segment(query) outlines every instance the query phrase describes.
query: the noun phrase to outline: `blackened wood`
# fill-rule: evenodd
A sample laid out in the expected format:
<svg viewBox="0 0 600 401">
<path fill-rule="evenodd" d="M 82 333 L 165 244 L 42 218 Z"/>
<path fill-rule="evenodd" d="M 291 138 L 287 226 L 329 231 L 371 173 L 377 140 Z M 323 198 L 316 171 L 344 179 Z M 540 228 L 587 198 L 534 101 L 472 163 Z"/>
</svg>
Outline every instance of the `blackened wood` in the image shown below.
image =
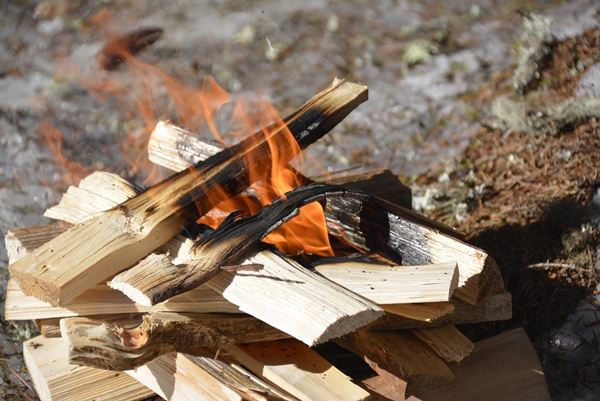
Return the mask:
<svg viewBox="0 0 600 401">
<path fill-rule="evenodd" d="M 109 283 L 111 287 L 133 295 L 136 302 L 142 302 L 146 298 L 153 305 L 199 286 L 221 272 L 220 267 L 232 262 L 256 245 L 271 232 L 300 213 L 300 208 L 315 201 L 321 201 L 330 197 L 351 197 L 366 200 L 373 198 L 363 192 L 322 184 L 313 184 L 305 187 L 299 187 L 277 199 L 270 205 L 266 206 L 255 215 L 242 217 L 239 212 L 232 212 L 217 229 L 205 235 L 197 244 L 191 261 L 185 265 L 169 267 L 167 259 L 161 264 L 152 263 L 152 269 L 147 268 L 146 260 L 118 276 Z M 154 287 L 148 288 L 146 276 L 156 283 Z M 141 292 L 140 297 L 136 296 L 134 291 Z"/>
<path fill-rule="evenodd" d="M 410 210 L 411 206 L 411 197 L 410 188 L 402 184 L 398 176 L 386 169 L 380 169 L 354 173 L 336 177 L 313 179 L 306 177 L 296 170 L 295 172 L 302 185 L 307 185 L 316 182 L 342 186 L 363 191 L 380 198 L 389 210 L 411 221 L 431 228 L 461 240 L 465 240 L 465 234 L 457 231 L 446 225 L 420 215 Z M 180 171 L 208 158 L 222 149 L 224 145 L 200 134 L 190 132 L 168 123 L 160 121 L 157 125 L 149 140 L 148 149 L 149 159 L 159 165 L 175 171 Z M 285 167 L 294 170 L 290 165 Z"/>
</svg>

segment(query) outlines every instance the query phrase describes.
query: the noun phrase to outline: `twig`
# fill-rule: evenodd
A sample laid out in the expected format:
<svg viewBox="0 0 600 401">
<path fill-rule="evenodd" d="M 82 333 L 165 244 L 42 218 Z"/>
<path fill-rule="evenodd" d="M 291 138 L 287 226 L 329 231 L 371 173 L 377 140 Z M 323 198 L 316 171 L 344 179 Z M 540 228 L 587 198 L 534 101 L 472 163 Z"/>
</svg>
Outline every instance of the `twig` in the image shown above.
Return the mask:
<svg viewBox="0 0 600 401">
<path fill-rule="evenodd" d="M 538 263 L 536 264 L 531 264 L 526 266 L 529 268 L 540 268 L 540 267 L 545 269 L 556 268 L 567 268 L 576 269 L 576 266 L 572 264 L 554 263 Z"/>
</svg>

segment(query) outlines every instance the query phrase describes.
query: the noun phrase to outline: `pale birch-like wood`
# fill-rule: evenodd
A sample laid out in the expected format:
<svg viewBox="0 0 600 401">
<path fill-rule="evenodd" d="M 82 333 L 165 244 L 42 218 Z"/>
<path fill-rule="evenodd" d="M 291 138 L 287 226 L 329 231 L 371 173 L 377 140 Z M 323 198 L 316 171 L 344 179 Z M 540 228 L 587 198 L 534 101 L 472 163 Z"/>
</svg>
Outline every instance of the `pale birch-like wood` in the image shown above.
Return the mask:
<svg viewBox="0 0 600 401">
<path fill-rule="evenodd" d="M 432 328 L 427 328 L 412 330 L 412 332 L 415 336 L 428 345 L 442 358 L 448 362 L 459 362 L 469 355 L 474 350 L 474 344 L 453 325 L 448 325 Z"/>
<path fill-rule="evenodd" d="M 381 305 L 382 309 L 387 313 L 398 315 L 410 319 L 430 323 L 443 316 L 452 313 L 454 310 L 454 305 L 449 302 L 436 302 L 434 303 L 424 303 L 402 304 L 395 304 Z"/>
<path fill-rule="evenodd" d="M 57 307 L 31 296 L 26 296 L 20 289 L 15 281 L 10 278 L 7 288 L 4 311 L 4 320 L 23 320 L 44 319 L 107 314 L 165 312 L 214 313 L 240 313 L 239 308 L 223 298 L 220 294 L 204 285 L 153 306 L 146 306 L 135 303 L 121 292 L 113 289 L 104 284 L 98 284 L 75 298 L 61 307 Z"/>
<path fill-rule="evenodd" d="M 176 360 L 177 352 L 170 352 L 152 360 L 146 364 L 133 369 L 125 370 L 124 372 L 151 390 L 159 396 L 166 400 L 170 400 L 173 394 L 175 383 Z"/>
<path fill-rule="evenodd" d="M 207 284 L 245 312 L 277 328 L 310 346 L 321 343 L 358 329 L 384 314 L 382 309 L 368 301 L 310 271 L 291 259 L 282 257 L 270 251 L 263 251 L 247 255 L 242 264 L 254 264 L 263 265 L 262 269 L 237 271 L 233 272 L 225 271 L 210 280 Z"/>
<path fill-rule="evenodd" d="M 473 352 L 460 363 L 450 363 L 449 367 L 455 376 L 453 380 L 431 389 L 416 392 L 416 396 L 423 401 L 470 400 L 502 401 L 509 400 L 548 401 L 552 399 L 538 356 L 525 331 L 521 327 L 476 343 Z"/>
<path fill-rule="evenodd" d="M 180 351 L 195 347 L 217 347 L 222 345 L 240 342 L 252 342 L 285 338 L 290 336 L 251 316 L 243 315 L 203 314 L 158 312 L 141 316 L 123 315 L 110 315 L 99 317 L 75 317 L 60 319 L 61 336 L 67 345 L 68 358 L 71 363 L 87 366 L 113 370 L 127 370 L 140 366 L 161 355 L 174 351 Z"/>
<path fill-rule="evenodd" d="M 261 378 L 274 384 L 303 401 L 342 401 L 363 400 L 369 397 L 368 393 L 352 382 L 350 378 L 337 369 L 317 353 L 299 341 L 294 339 L 238 345 L 229 345 L 222 347 L 222 351 Z"/>
<path fill-rule="evenodd" d="M 103 211 L 106 211 L 135 196 L 142 190 L 116 174 L 104 172 L 94 172 L 85 178 L 76 186 L 70 186 L 58 204 L 46 210 L 43 216 L 54 219 L 65 221 L 74 224 L 84 221 Z"/>
<path fill-rule="evenodd" d="M 249 177 L 246 169 L 266 173 L 259 168 L 271 160 L 270 144 L 262 131 L 236 145 L 229 150 L 221 152 L 196 169 L 178 173 L 97 217 L 81 222 L 13 264 L 9 265 L 9 270 L 25 293 L 39 298 L 54 305 L 64 304 L 94 285 L 127 268 L 176 235 L 187 222 L 183 215 L 186 208 L 195 205 L 203 215 L 224 198 L 209 196 L 215 186 L 225 186 L 230 191 L 229 196 L 239 193 L 246 188 Z M 368 97 L 366 87 L 337 80 L 329 88 L 316 95 L 271 132 L 269 139 L 278 139 L 282 150 L 286 150 L 284 158 L 291 158 L 295 153 L 289 149 L 294 145 L 306 147 L 336 125 L 348 114 Z M 283 140 L 290 131 L 295 135 L 295 144 Z"/>
<path fill-rule="evenodd" d="M 372 332 L 360 331 L 354 332 L 334 340 L 335 342 L 360 356 L 385 380 L 397 391 L 401 393 L 405 392 L 406 396 L 411 395 L 418 389 L 430 388 L 450 380 L 454 377 L 452 373 L 441 358 L 427 345 L 406 330 L 400 331 Z"/>
<path fill-rule="evenodd" d="M 231 365 L 216 358 L 206 350 L 195 349 L 193 353 L 178 353 L 176 360 L 175 386 L 173 400 L 197 401 L 202 396 L 215 401 L 225 400 L 224 394 L 231 393 L 231 399 L 287 401 L 298 401 L 295 397 L 289 395 L 276 388 L 239 366 Z"/>
<path fill-rule="evenodd" d="M 144 399 L 154 395 L 154 392 L 125 373 L 80 366 L 73 366 L 68 363 L 64 342 L 59 338 L 46 338 L 38 336 L 23 343 L 23 356 L 38 395 L 42 401 L 58 400 L 65 401 L 82 401 L 86 400 L 109 401 L 131 401 Z"/>
<path fill-rule="evenodd" d="M 296 401 L 296 399 L 286 395 L 245 370 L 231 366 L 219 360 L 214 359 L 206 349 L 195 349 L 182 353 L 172 352 L 161 356 L 140 367 L 125 372 L 166 400 L 203 400 L 207 399 L 219 401 L 224 400 L 243 400 L 243 393 L 250 396 L 255 392 L 268 395 L 268 400 Z"/>
<path fill-rule="evenodd" d="M 458 284 L 458 269 L 455 261 L 431 265 L 411 266 L 406 266 L 386 264 L 387 265 L 348 260 L 315 265 L 314 270 L 324 277 L 380 305 L 387 304 L 402 304 L 420 302 L 444 302 L 449 300 Z"/>
<path fill-rule="evenodd" d="M 457 298 L 452 298 L 450 301 L 454 308 L 453 312 L 441 316 L 431 322 L 410 319 L 403 316 L 391 313 L 387 313 L 381 318 L 367 326 L 364 330 L 389 330 L 395 328 L 421 328 L 436 327 L 451 324 L 476 323 L 488 321 L 507 320 L 512 317 L 512 309 L 511 294 L 505 290 L 499 290 L 493 295 L 489 297 L 477 304 L 473 305 Z M 411 304 L 404 304 L 408 306 Z"/>
</svg>

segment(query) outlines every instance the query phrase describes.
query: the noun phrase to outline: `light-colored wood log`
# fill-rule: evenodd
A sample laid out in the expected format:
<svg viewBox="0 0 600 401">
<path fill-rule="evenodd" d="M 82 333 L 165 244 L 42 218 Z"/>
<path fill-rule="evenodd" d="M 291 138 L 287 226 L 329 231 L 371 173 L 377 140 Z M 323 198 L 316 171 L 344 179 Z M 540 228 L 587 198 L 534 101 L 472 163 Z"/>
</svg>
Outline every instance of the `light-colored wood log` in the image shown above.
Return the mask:
<svg viewBox="0 0 600 401">
<path fill-rule="evenodd" d="M 387 313 L 381 318 L 365 327 L 364 330 L 389 330 L 395 328 L 419 328 L 436 327 L 451 324 L 474 323 L 480 322 L 511 319 L 512 311 L 511 294 L 505 290 L 501 290 L 478 304 L 474 305 L 468 303 L 460 299 L 452 298 L 450 302 L 454 308 L 453 312 L 439 317 L 435 320 L 431 322 L 409 319 L 403 316 L 391 313 Z"/>
<path fill-rule="evenodd" d="M 170 352 L 152 360 L 146 364 L 137 368 L 123 371 L 127 374 L 154 392 L 159 396 L 166 400 L 171 400 L 172 398 L 175 385 L 175 377 L 177 352 Z"/>
<path fill-rule="evenodd" d="M 280 256 L 269 251 L 247 254 L 243 264 L 262 265 L 263 269 L 244 270 L 232 272 L 226 271 L 210 280 L 207 285 L 223 295 L 226 299 L 239 307 L 241 311 L 249 314 L 277 328 L 310 346 L 324 342 L 355 330 L 383 315 L 383 310 L 370 302 L 331 282 L 310 271 L 289 258 Z"/>
<path fill-rule="evenodd" d="M 131 401 L 144 399 L 151 396 L 155 393 L 125 373 L 80 366 L 69 365 L 65 346 L 61 338 L 46 338 L 38 336 L 23 343 L 23 353 L 25 362 L 39 397 L 43 401 L 57 400 L 66 401 L 102 400 L 109 401 Z"/>
<path fill-rule="evenodd" d="M 380 305 L 389 304 L 401 304 L 419 302 L 440 302 L 449 301 L 458 283 L 459 278 L 456 262 L 449 262 L 431 265 L 419 266 L 404 266 L 389 264 L 379 264 L 353 261 L 349 260 L 343 260 L 330 263 L 321 263 L 314 267 L 315 271 L 324 277 Z"/>
<path fill-rule="evenodd" d="M 454 380 L 428 390 L 418 391 L 415 395 L 423 401 L 474 400 L 499 401 L 512 400 L 545 401 L 552 400 L 540 362 L 533 346 L 522 328 L 518 328 L 476 343 L 473 352 L 459 364 L 454 362 L 448 365 L 455 376 Z"/>
<path fill-rule="evenodd" d="M 240 400 L 264 399 L 282 401 L 296 401 L 297 399 L 290 396 L 271 386 L 239 366 L 233 366 L 215 358 L 205 349 L 194 349 L 184 353 L 169 353 L 153 360 L 147 364 L 134 370 L 127 370 L 126 373 L 145 385 L 166 400 L 213 400 L 217 401 L 228 400 Z"/>
<path fill-rule="evenodd" d="M 459 268 L 459 286 L 456 291 L 456 296 L 470 303 L 475 304 L 490 296 L 503 287 L 502 279 L 495 261 L 484 252 L 457 239 L 465 237 L 449 228 L 424 218 L 409 210 L 381 201 L 386 205 L 388 210 L 380 223 L 376 221 L 372 227 L 385 232 L 389 229 L 389 241 L 386 245 L 401 254 L 403 265 L 419 265 L 446 262 L 450 260 L 457 260 Z M 165 140 L 174 145 L 167 145 L 166 150 L 171 149 L 168 156 L 161 156 L 162 149 L 158 146 L 154 146 L 156 155 L 149 156 L 159 163 L 166 159 L 179 161 L 168 165 L 180 168 L 194 160 L 192 154 L 201 157 L 216 149 L 214 144 L 203 145 L 199 140 L 187 142 L 191 134 L 182 135 L 182 129 L 173 128 L 168 124 L 163 124 L 155 142 Z M 359 209 L 363 206 L 357 201 L 338 199 L 327 203 L 326 212 L 330 234 L 340 230 L 340 221 L 346 221 L 346 233 L 340 237 L 349 239 L 348 232 L 355 231 L 361 226 Z M 361 235 L 353 235 L 353 244 L 361 249 L 366 241 Z M 179 151 L 184 146 L 185 152 Z"/>
<path fill-rule="evenodd" d="M 432 387 L 451 380 L 454 376 L 441 358 L 429 347 L 408 331 L 369 332 L 355 332 L 334 340 L 335 342 L 360 356 L 385 380 L 397 391 L 402 394 L 411 395 L 417 390 Z"/>
<path fill-rule="evenodd" d="M 86 290 L 130 266 L 176 235 L 183 227 L 192 206 L 196 207 L 202 216 L 224 198 L 210 195 L 213 190 L 224 185 L 231 196 L 244 190 L 248 184 L 248 170 L 257 171 L 257 180 L 269 170 L 262 167 L 271 160 L 271 150 L 267 139 L 275 140 L 285 153 L 278 156 L 284 164 L 296 154 L 287 139 L 290 131 L 295 134 L 296 146 L 305 147 L 322 136 L 340 121 L 353 109 L 367 99 L 367 90 L 364 86 L 336 81 L 331 87 L 315 96 L 282 124 L 277 124 L 269 135 L 265 135 L 262 131 L 225 150 L 193 169 L 177 173 L 155 186 L 94 218 L 81 222 L 13 264 L 9 265 L 9 270 L 25 294 L 35 296 L 56 306 L 68 302 Z"/>
<path fill-rule="evenodd" d="M 395 314 L 410 319 L 429 323 L 434 321 L 440 317 L 453 312 L 454 310 L 454 305 L 450 302 L 435 302 L 433 303 L 394 304 L 381 305 L 382 309 L 384 309 L 386 313 Z"/>
<path fill-rule="evenodd" d="M 95 172 L 85 178 L 76 186 L 70 186 L 58 204 L 46 210 L 44 216 L 50 218 L 76 224 L 92 218 L 99 213 L 113 208 L 142 192 L 142 189 L 115 174 L 104 172 Z"/>
<path fill-rule="evenodd" d="M 430 328 L 418 329 L 411 331 L 415 336 L 428 345 L 442 358 L 448 362 L 459 362 L 469 355 L 474 350 L 474 344 L 453 325 Z"/>
<path fill-rule="evenodd" d="M 148 141 L 148 154 L 149 160 L 156 164 L 176 172 L 187 169 L 187 168 L 207 159 L 222 150 L 226 146 L 216 141 L 212 137 L 190 132 L 179 127 L 164 121 L 159 121 L 155 127 Z"/>
<path fill-rule="evenodd" d="M 153 306 L 147 306 L 136 304 L 121 292 L 113 289 L 104 284 L 98 284 L 72 300 L 61 307 L 57 307 L 31 296 L 27 296 L 21 291 L 16 282 L 11 279 L 8 282 L 5 303 L 5 320 L 30 320 L 106 314 L 165 312 L 214 313 L 240 313 L 239 308 L 223 298 L 220 294 L 204 285 Z"/>
<path fill-rule="evenodd" d="M 368 398 L 369 394 L 351 381 L 348 377 L 314 351 L 299 341 L 294 339 L 238 345 L 227 345 L 222 347 L 222 351 L 261 378 L 274 384 L 301 400 L 306 401 L 340 401 L 363 400 Z"/>
<path fill-rule="evenodd" d="M 5 244 L 9 261 L 12 264 L 26 255 L 35 249 L 61 234 L 72 225 L 64 222 L 59 222 L 40 226 L 21 228 L 9 230 L 5 237 Z"/>
</svg>

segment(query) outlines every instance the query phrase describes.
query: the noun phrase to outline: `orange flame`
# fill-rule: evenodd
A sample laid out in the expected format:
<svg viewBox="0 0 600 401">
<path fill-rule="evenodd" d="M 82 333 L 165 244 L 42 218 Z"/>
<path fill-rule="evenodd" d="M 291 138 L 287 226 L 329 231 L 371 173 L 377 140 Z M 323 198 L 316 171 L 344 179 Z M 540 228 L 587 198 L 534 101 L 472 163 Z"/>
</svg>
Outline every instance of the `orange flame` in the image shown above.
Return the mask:
<svg viewBox="0 0 600 401">
<path fill-rule="evenodd" d="M 96 74 L 95 78 L 85 76 L 64 60 L 61 65 L 62 70 L 75 77 L 94 95 L 102 102 L 114 97 L 122 110 L 124 120 L 140 118 L 145 128 L 129 131 L 122 146 L 126 159 L 134 170 L 151 170 L 151 164 L 139 155 L 145 153 L 149 136 L 156 122 L 157 109 L 162 120 L 168 118 L 196 132 L 208 129 L 217 140 L 224 143 L 215 120 L 220 108 L 233 100 L 230 95 L 211 77 L 205 78 L 199 88 L 182 82 L 159 68 L 142 62 L 132 54 L 124 54 L 127 67 L 135 70 L 135 81 L 126 86 L 110 73 Z M 236 136 L 247 136 L 260 129 L 268 140 L 273 155 L 269 178 L 252 186 L 253 196 L 240 195 L 223 202 L 198 221 L 215 227 L 233 210 L 240 209 L 249 214 L 255 214 L 265 205 L 301 184 L 295 172 L 287 167 L 287 161 L 301 155 L 301 150 L 293 136 L 287 129 L 273 106 L 261 100 L 255 108 L 237 99 L 232 114 L 231 126 L 242 127 L 238 132 L 229 134 Z M 319 203 L 302 207 L 300 215 L 283 225 L 266 237 L 265 241 L 274 244 L 287 254 L 296 255 L 304 252 L 325 256 L 334 255 L 329 242 L 323 209 Z M 104 27 L 110 27 L 113 35 L 117 32 L 107 13 L 103 11 L 92 21 Z M 281 135 L 272 136 L 273 131 L 284 127 L 286 146 L 274 142 Z M 172 108 L 161 106 L 159 86 L 164 89 Z M 257 182 L 266 172 L 251 171 L 251 182 Z M 145 183 L 156 183 L 161 177 L 151 175 Z M 220 190 L 211 188 L 213 195 L 225 199 Z M 279 153 L 276 149 L 288 149 L 286 154 Z M 60 142 L 56 141 L 53 146 L 60 148 Z M 134 102 L 135 108 L 127 106 Z"/>
<path fill-rule="evenodd" d="M 76 161 L 72 161 L 65 158 L 62 153 L 63 134 L 58 129 L 44 122 L 39 125 L 39 134 L 46 142 L 48 147 L 57 158 L 58 162 L 68 172 L 62 178 L 63 183 L 65 186 L 72 185 L 78 185 L 81 180 L 92 172 Z"/>
</svg>

